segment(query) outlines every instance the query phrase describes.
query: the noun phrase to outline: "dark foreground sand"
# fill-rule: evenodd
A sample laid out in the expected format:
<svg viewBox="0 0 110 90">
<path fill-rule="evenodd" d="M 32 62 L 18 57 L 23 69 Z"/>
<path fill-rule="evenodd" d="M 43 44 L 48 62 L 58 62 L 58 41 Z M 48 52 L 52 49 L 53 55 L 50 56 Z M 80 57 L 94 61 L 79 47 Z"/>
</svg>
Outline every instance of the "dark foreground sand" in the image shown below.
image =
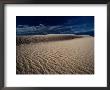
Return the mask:
<svg viewBox="0 0 110 90">
<path fill-rule="evenodd" d="M 45 36 L 28 36 L 22 37 L 24 36 L 17 37 L 16 51 L 16 73 L 19 74 L 94 74 L 94 37 L 86 36 L 72 36 L 66 35 L 68 36 L 62 35 L 63 36 L 56 35 L 58 36 L 52 35 L 47 35 Z"/>
</svg>

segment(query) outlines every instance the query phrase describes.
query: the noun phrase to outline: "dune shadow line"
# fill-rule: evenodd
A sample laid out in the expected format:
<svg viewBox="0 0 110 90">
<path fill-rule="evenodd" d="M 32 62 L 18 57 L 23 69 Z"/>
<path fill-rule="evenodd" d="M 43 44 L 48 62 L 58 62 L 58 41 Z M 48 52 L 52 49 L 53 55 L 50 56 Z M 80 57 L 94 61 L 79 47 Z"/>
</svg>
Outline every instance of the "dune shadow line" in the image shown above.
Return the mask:
<svg viewBox="0 0 110 90">
<path fill-rule="evenodd" d="M 36 36 L 32 35 L 34 36 L 17 36 L 16 39 L 16 45 L 25 44 L 36 43 L 45 42 L 54 41 L 67 40 L 78 38 L 82 38 L 82 36 L 76 35 L 78 36 L 68 35 L 60 35 L 62 36 L 58 35 L 52 35 L 54 36 L 50 35 L 40 35 L 42 36 L 38 35 L 39 36 L 35 35 Z"/>
</svg>

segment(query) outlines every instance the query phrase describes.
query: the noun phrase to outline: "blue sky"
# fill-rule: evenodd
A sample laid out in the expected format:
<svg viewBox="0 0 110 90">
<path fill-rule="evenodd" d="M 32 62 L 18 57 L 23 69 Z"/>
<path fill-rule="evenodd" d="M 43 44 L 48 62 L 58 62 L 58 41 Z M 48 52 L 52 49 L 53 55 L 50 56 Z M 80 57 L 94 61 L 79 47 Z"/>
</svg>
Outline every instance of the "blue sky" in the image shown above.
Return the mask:
<svg viewBox="0 0 110 90">
<path fill-rule="evenodd" d="M 25 35 L 30 34 L 74 34 L 80 32 L 80 33 L 85 32 L 92 31 L 93 33 L 94 29 L 94 16 L 16 16 L 16 23 L 17 35 L 24 34 L 24 35 L 27 34 Z"/>
</svg>

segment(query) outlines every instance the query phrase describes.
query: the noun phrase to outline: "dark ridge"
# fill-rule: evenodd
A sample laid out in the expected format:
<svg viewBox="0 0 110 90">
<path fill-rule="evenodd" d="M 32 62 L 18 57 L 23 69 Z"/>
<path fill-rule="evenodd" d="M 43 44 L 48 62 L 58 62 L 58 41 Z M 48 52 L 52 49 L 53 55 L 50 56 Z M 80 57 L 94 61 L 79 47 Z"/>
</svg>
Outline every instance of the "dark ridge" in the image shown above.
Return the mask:
<svg viewBox="0 0 110 90">
<path fill-rule="evenodd" d="M 74 35 L 36 35 L 34 36 L 17 36 L 16 39 L 16 45 L 24 44 L 35 43 L 43 42 L 54 41 L 67 40 L 76 38 L 80 38 L 83 36 L 77 35 L 78 36 Z"/>
</svg>

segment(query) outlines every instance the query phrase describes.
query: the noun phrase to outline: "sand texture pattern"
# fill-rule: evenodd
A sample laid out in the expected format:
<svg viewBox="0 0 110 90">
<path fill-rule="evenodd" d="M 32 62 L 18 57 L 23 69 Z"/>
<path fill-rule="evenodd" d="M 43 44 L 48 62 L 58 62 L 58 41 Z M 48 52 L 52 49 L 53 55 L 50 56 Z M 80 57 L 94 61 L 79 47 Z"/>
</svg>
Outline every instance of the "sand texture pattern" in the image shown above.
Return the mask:
<svg viewBox="0 0 110 90">
<path fill-rule="evenodd" d="M 69 36 L 69 39 L 67 34 L 66 38 L 65 36 L 59 36 L 61 37 L 56 36 L 53 37 L 51 34 L 50 36 L 46 36 L 46 37 L 50 37 L 45 40 L 45 36 L 38 36 L 17 37 L 16 51 L 16 73 L 19 74 L 94 74 L 94 37 L 88 36 L 79 37 L 79 36 L 75 38 L 75 36 Z M 38 40 L 38 37 L 42 39 Z M 41 38 L 43 37 L 43 39 Z M 55 38 L 57 37 L 57 39 Z M 58 39 L 59 38 L 61 39 Z"/>
</svg>

